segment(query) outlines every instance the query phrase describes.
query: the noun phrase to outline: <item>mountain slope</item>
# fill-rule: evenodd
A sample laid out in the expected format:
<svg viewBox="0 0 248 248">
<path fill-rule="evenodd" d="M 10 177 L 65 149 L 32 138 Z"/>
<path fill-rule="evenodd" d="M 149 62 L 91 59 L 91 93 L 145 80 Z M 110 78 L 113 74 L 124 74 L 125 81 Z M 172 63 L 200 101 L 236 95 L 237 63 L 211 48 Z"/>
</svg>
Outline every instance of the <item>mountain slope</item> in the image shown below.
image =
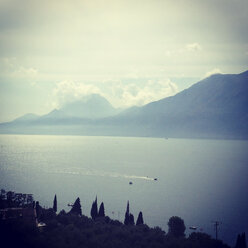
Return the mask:
<svg viewBox="0 0 248 248">
<path fill-rule="evenodd" d="M 105 98 L 97 94 L 93 94 L 85 97 L 80 100 L 75 101 L 68 103 L 61 108 L 60 110 L 64 112 L 66 115 L 75 117 L 86 118 L 94 119 L 97 118 L 102 118 L 110 116 L 117 114 L 120 110 L 115 109 Z"/>
<path fill-rule="evenodd" d="M 155 130 L 152 131 L 153 135 L 165 134 L 176 137 L 223 137 L 227 136 L 231 138 L 233 136 L 242 138 L 243 135 L 247 136 L 248 116 L 248 72 L 235 75 L 214 75 L 199 82 L 188 89 L 181 92 L 175 96 L 166 98 L 156 102 L 151 103 L 138 110 L 135 114 L 139 118 L 145 123 L 152 126 Z"/>
<path fill-rule="evenodd" d="M 248 139 L 248 71 L 240 74 L 217 74 L 209 77 L 197 83 L 174 96 L 162 99 L 158 101 L 150 103 L 142 107 L 134 107 L 115 115 L 118 111 L 113 108 L 106 100 L 98 96 L 94 96 L 84 102 L 79 101 L 66 105 L 59 110 L 55 110 L 47 115 L 20 123 L 16 122 L 0 124 L 0 133 L 27 133 L 60 134 L 95 135 L 141 136 L 166 137 L 191 138 Z"/>
</svg>

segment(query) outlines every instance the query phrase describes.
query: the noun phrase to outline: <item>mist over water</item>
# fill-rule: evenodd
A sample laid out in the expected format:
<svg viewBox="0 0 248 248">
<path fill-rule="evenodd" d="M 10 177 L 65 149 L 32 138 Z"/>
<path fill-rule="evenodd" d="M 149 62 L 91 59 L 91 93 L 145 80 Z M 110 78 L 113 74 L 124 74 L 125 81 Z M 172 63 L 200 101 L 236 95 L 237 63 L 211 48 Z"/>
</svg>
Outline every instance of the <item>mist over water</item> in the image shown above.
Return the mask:
<svg viewBox="0 0 248 248">
<path fill-rule="evenodd" d="M 219 237 L 233 246 L 237 234 L 248 230 L 248 217 L 247 213 L 248 205 L 247 191 L 248 159 L 248 141 L 212 140 L 194 140 L 170 139 L 103 137 L 12 135 L 0 135 L 0 187 L 18 192 L 34 194 L 34 198 L 39 201 L 42 206 L 52 206 L 53 196 L 57 194 L 59 210 L 63 209 L 69 210 L 67 204 L 73 202 L 79 196 L 81 200 L 83 214 L 89 216 L 91 205 L 97 194 L 99 202 L 103 201 L 106 209 L 106 214 L 123 222 L 127 200 L 130 200 L 130 210 L 134 215 L 136 220 L 139 211 L 143 212 L 145 223 L 151 226 L 160 226 L 167 232 L 167 223 L 170 217 L 176 215 L 183 218 L 189 234 L 189 227 L 193 225 L 206 232 L 214 236 L 214 230 L 212 221 L 221 221 Z M 153 178 L 158 178 L 157 182 Z"/>
</svg>

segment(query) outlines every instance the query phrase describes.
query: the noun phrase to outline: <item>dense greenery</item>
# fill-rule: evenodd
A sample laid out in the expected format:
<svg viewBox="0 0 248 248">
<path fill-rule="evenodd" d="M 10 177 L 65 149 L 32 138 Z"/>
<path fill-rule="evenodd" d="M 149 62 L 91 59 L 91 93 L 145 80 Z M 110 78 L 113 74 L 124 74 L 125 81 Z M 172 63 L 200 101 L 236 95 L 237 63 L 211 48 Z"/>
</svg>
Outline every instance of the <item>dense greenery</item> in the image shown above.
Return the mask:
<svg viewBox="0 0 248 248">
<path fill-rule="evenodd" d="M 57 200 L 56 193 L 54 199 L 53 204 L 53 208 L 54 212 L 57 212 Z"/>
<path fill-rule="evenodd" d="M 0 233 L 1 235 L 0 244 L 7 244 L 6 247 L 63 248 L 110 248 L 114 247 L 123 248 L 129 247 L 136 248 L 147 248 L 145 247 L 164 248 L 231 248 L 219 240 L 212 239 L 208 234 L 194 232 L 189 235 L 189 237 L 185 237 L 185 227 L 184 222 L 180 217 L 176 216 L 171 217 L 168 223 L 168 235 L 159 227 L 151 228 L 144 224 L 142 211 L 140 212 L 135 225 L 133 216 L 129 210 L 129 202 L 128 202 L 124 224 L 116 220 L 112 220 L 107 216 L 105 216 L 103 202 L 97 212 L 93 212 L 97 209 L 97 198 L 92 205 L 92 218 L 82 215 L 82 210 L 79 197 L 77 198 L 70 211 L 67 213 L 63 210 L 57 215 L 54 207 L 57 203 L 57 197 L 53 208 L 45 209 L 40 206 L 38 201 L 35 205 L 38 216 L 39 223 L 44 223 L 47 225 L 39 228 L 21 219 L 10 219 L 0 220 Z M 238 238 L 235 248 L 246 248 L 245 234 L 241 234 Z"/>
</svg>

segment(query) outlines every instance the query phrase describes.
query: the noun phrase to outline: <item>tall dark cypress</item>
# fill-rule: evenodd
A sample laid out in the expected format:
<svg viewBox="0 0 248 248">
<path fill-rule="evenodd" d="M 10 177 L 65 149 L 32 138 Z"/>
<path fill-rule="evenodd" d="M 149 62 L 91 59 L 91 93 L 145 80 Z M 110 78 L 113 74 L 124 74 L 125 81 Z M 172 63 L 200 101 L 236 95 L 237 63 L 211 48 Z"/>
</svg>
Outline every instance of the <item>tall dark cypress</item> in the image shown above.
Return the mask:
<svg viewBox="0 0 248 248">
<path fill-rule="evenodd" d="M 57 211 L 57 198 L 55 193 L 53 204 L 53 209 L 56 214 Z"/>
<path fill-rule="evenodd" d="M 92 204 L 91 213 L 92 220 L 93 218 L 95 220 L 98 216 L 98 211 L 97 200 L 97 196 L 95 200 Z"/>
<path fill-rule="evenodd" d="M 100 206 L 98 216 L 100 217 L 104 217 L 105 215 L 105 211 L 103 201 Z"/>
<path fill-rule="evenodd" d="M 142 212 L 139 212 L 138 219 L 137 217 L 136 225 L 140 225 L 144 224 L 143 220 L 143 216 Z"/>
<path fill-rule="evenodd" d="M 126 210 L 124 223 L 125 225 L 129 225 L 130 221 L 129 222 L 130 217 L 129 210 L 129 200 L 127 203 L 127 209 Z"/>
<path fill-rule="evenodd" d="M 243 234 L 238 234 L 236 242 L 235 248 L 247 248 L 246 239 L 245 233 L 241 233 Z"/>
</svg>

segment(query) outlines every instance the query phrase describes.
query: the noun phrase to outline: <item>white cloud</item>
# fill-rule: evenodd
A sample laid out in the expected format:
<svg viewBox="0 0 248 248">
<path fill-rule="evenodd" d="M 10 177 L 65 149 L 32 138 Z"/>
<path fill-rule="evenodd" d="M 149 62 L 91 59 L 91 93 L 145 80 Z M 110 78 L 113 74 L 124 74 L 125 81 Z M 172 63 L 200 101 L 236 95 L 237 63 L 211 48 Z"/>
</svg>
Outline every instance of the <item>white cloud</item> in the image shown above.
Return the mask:
<svg viewBox="0 0 248 248">
<path fill-rule="evenodd" d="M 34 68 L 30 67 L 31 68 L 27 68 L 20 66 L 19 68 L 14 71 L 12 75 L 15 77 L 21 78 L 25 77 L 23 78 L 35 78 L 38 74 L 38 70 Z"/>
<path fill-rule="evenodd" d="M 123 88 L 123 92 L 119 99 L 118 100 L 118 105 L 124 106 L 127 107 L 135 105 L 140 106 L 148 103 L 154 101 L 173 95 L 177 93 L 178 92 L 178 88 L 176 84 L 172 82 L 168 79 L 164 80 L 161 80 L 156 82 L 152 80 L 148 80 L 143 86 L 144 87 L 140 87 L 136 85 L 127 85 L 127 86 Z"/>
<path fill-rule="evenodd" d="M 77 83 L 72 81 L 65 80 L 60 82 L 56 84 L 56 88 L 54 88 L 53 92 L 53 96 L 57 101 L 56 103 L 52 102 L 54 106 L 58 107 L 62 105 L 67 102 L 71 102 L 72 101 L 77 100 L 87 95 L 96 93 L 99 94 L 101 93 L 98 87 L 97 87 L 92 84 Z"/>
<path fill-rule="evenodd" d="M 187 51 L 194 52 L 196 52 L 202 50 L 202 48 L 199 43 L 190 43 L 192 44 L 187 44 L 186 47 Z"/>
<path fill-rule="evenodd" d="M 108 99 L 111 104 L 116 107 L 123 107 L 121 108 L 129 107 L 134 105 L 139 106 L 176 94 L 178 92 L 178 88 L 176 84 L 172 82 L 168 79 L 162 80 L 149 80 L 142 83 L 137 83 L 134 78 L 131 82 L 123 82 L 119 80 L 111 80 L 105 81 L 100 84 L 96 85 L 92 83 L 79 83 L 71 81 L 64 81 L 57 83 L 53 91 L 53 98 L 56 100 L 53 102 L 53 106 L 58 108 L 65 103 L 82 98 L 84 96 L 91 94 L 99 94 Z"/>
<path fill-rule="evenodd" d="M 212 70 L 207 72 L 204 76 L 204 78 L 208 77 L 215 74 L 222 74 L 223 73 L 219 68 L 215 68 Z"/>
<path fill-rule="evenodd" d="M 21 78 L 28 79 L 33 79 L 37 77 L 38 75 L 38 70 L 32 67 L 23 66 L 19 64 L 17 58 L 13 57 L 5 57 L 0 59 L 0 70 L 2 74 L 8 77 L 13 77 L 19 79 L 23 79 Z"/>
</svg>

